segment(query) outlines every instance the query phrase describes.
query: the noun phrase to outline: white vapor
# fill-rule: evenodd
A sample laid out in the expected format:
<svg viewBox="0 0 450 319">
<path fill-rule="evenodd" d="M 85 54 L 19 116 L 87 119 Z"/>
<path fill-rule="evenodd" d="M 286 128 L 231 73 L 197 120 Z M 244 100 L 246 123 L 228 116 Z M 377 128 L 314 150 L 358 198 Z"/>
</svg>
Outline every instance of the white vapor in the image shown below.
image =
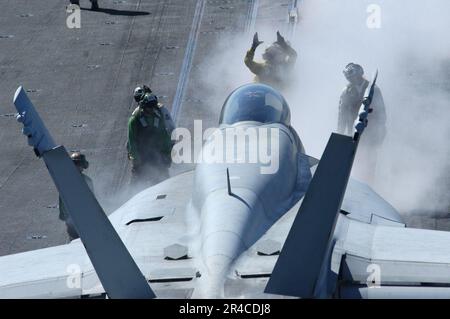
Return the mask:
<svg viewBox="0 0 450 319">
<path fill-rule="evenodd" d="M 299 54 L 295 71 L 297 80 L 284 93 L 292 112 L 292 124 L 299 134 L 308 154 L 320 158 L 331 132 L 336 131 L 339 97 L 346 83 L 342 73 L 344 66 L 351 61 L 364 66 L 366 77 L 370 79 L 375 70 L 379 70 L 378 84 L 384 96 L 388 119 L 385 143 L 380 151 L 374 188 L 398 209 L 403 212 L 421 211 L 432 212 L 448 212 L 450 205 L 450 145 L 450 42 L 447 33 L 450 28 L 450 2 L 446 0 L 433 0 L 425 2 L 421 0 L 338 0 L 305 0 L 300 2 L 300 20 L 294 38 L 289 40 Z M 232 89 L 253 79 L 243 62 L 244 54 L 251 44 L 251 34 L 224 37 L 203 65 L 205 77 L 199 85 L 208 92 L 207 101 L 217 115 L 225 98 Z M 276 28 L 257 26 L 260 38 L 266 42 L 257 51 L 257 57 L 267 45 L 276 39 Z M 368 27 L 367 20 L 371 14 L 366 11 L 373 3 L 380 8 L 380 28 L 372 29 Z"/>
</svg>

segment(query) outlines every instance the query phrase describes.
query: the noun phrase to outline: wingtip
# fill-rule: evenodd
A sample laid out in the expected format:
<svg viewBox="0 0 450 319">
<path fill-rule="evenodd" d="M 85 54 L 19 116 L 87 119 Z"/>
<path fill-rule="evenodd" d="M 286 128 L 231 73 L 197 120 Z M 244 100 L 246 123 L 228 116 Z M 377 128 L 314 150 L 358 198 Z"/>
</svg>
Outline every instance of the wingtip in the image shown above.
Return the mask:
<svg viewBox="0 0 450 319">
<path fill-rule="evenodd" d="M 13 102 L 14 103 L 15 103 L 17 99 L 21 92 L 22 93 L 24 91 L 22 86 L 19 86 L 16 91 L 14 95 Z"/>
<path fill-rule="evenodd" d="M 374 82 L 376 82 L 378 77 L 379 72 L 377 68 L 374 75 Z"/>
</svg>

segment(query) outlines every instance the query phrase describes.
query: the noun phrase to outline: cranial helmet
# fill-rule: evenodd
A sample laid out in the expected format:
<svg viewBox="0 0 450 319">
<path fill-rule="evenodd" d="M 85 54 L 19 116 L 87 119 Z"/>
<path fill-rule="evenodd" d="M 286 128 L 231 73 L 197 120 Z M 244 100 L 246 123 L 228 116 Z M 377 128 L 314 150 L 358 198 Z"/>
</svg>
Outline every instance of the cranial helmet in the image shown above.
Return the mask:
<svg viewBox="0 0 450 319">
<path fill-rule="evenodd" d="M 350 63 L 344 68 L 343 72 L 344 74 L 347 78 L 356 77 L 362 77 L 364 73 L 364 71 L 360 64 Z"/>
<path fill-rule="evenodd" d="M 85 155 L 79 152 L 74 152 L 70 156 L 75 165 L 84 169 L 87 169 L 89 165 L 89 163 L 86 159 Z"/>
<path fill-rule="evenodd" d="M 285 53 L 283 51 L 280 46 L 276 43 L 274 43 L 266 49 L 262 56 L 264 60 L 271 62 L 279 63 L 284 61 L 286 57 Z"/>
</svg>

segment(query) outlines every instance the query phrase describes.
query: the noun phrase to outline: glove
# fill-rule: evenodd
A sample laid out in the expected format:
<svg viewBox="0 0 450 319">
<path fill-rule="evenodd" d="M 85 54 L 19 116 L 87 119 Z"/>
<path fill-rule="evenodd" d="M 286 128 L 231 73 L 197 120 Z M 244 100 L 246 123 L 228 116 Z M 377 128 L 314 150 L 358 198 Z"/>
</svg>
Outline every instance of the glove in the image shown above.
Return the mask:
<svg viewBox="0 0 450 319">
<path fill-rule="evenodd" d="M 276 41 L 281 47 L 285 48 L 287 45 L 287 44 L 284 37 L 282 36 L 281 35 L 279 31 L 277 31 L 277 41 Z"/>
<path fill-rule="evenodd" d="M 263 41 L 259 41 L 258 37 L 258 33 L 256 32 L 253 38 L 253 41 L 251 49 L 254 51 L 259 45 L 263 43 Z"/>
<path fill-rule="evenodd" d="M 144 92 L 147 93 L 152 93 L 152 90 L 147 85 L 143 85 Z"/>
</svg>

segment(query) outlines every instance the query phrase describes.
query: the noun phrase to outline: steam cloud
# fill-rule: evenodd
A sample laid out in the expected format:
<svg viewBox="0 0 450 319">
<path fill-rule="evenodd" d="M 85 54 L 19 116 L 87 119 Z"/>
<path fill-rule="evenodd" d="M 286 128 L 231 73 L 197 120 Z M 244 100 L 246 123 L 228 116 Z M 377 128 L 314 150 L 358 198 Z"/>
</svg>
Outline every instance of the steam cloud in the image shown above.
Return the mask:
<svg viewBox="0 0 450 319">
<path fill-rule="evenodd" d="M 309 155 L 320 157 L 332 131 L 336 131 L 339 97 L 346 83 L 341 71 L 348 62 L 355 62 L 363 66 L 369 79 L 377 68 L 380 72 L 378 84 L 384 96 L 388 118 L 386 139 L 379 155 L 374 188 L 401 212 L 449 213 L 450 203 L 450 149 L 449 145 L 450 129 L 450 42 L 446 34 L 450 27 L 448 16 L 450 4 L 447 0 L 435 0 L 425 3 L 420 0 L 402 0 L 398 1 L 380 0 L 365 1 L 357 0 L 304 0 L 300 8 L 301 19 L 294 36 L 290 41 L 299 54 L 295 72 L 295 79 L 290 88 L 283 92 L 290 105 L 292 113 L 292 124 L 299 134 Z M 200 67 L 204 70 L 199 86 L 208 92 L 207 101 L 218 118 L 220 108 L 227 95 L 236 87 L 252 81 L 253 76 L 246 68 L 243 62 L 244 55 L 251 43 L 252 34 L 239 34 L 220 39 L 216 49 Z M 277 27 L 256 25 L 256 29 L 265 43 L 257 51 L 257 58 L 266 46 L 275 41 Z M 380 7 L 381 28 L 370 29 L 366 24 L 370 14 L 367 10 L 372 3 Z"/>
</svg>

